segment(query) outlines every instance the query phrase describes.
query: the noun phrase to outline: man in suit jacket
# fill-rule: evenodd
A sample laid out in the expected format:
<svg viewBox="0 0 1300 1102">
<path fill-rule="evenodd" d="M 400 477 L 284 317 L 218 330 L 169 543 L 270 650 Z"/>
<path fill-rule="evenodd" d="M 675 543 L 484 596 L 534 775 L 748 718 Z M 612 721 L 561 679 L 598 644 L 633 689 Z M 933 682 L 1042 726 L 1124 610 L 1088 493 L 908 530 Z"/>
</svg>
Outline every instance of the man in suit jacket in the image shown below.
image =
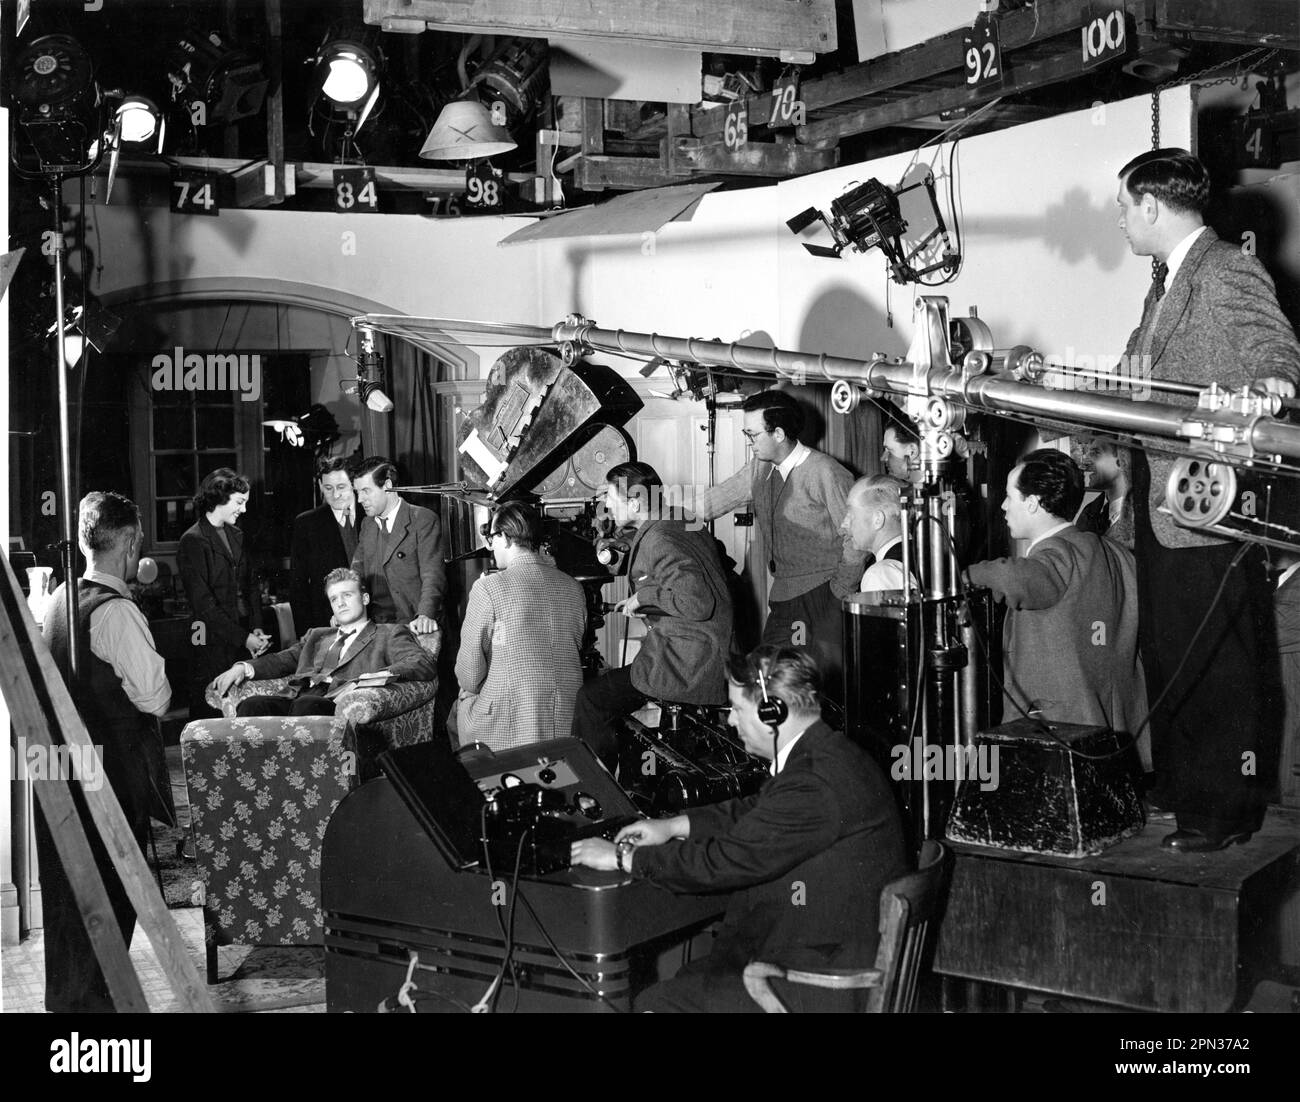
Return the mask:
<svg viewBox="0 0 1300 1102">
<path fill-rule="evenodd" d="M 387 681 L 430 680 L 436 677 L 436 663 L 404 625 L 374 624 L 366 615 L 370 599 L 355 571 L 340 567 L 329 574 L 324 583 L 337 628 L 312 628 L 298 643 L 273 655 L 237 663 L 214 680 L 214 687 L 220 696 L 245 680 L 294 676 L 287 696 L 253 696 L 239 703 L 238 715 L 275 715 L 334 714 L 335 699 L 348 686 L 364 686 L 366 675 L 387 674 Z"/>
<path fill-rule="evenodd" d="M 443 544 L 439 517 L 431 510 L 407 503 L 392 489 L 397 476 L 396 467 L 385 457 L 373 457 L 363 460 L 352 479 L 357 498 L 369 520 L 362 524 L 351 566 L 365 579 L 373 601 L 372 616 L 378 621 L 404 623 L 417 635 L 437 631 L 446 584 Z"/>
<path fill-rule="evenodd" d="M 301 637 L 309 628 L 329 626 L 332 613 L 325 595 L 323 580 L 330 571 L 350 565 L 357 546 L 358 508 L 346 459 L 342 457 L 325 457 L 317 463 L 316 472 L 324 504 L 300 514 L 294 519 L 291 542 L 291 562 L 293 577 L 290 599 L 297 633 Z"/>
<path fill-rule="evenodd" d="M 1024 558 L 979 562 L 968 567 L 971 582 L 987 586 L 1009 607 L 1004 627 L 1004 723 L 1021 717 L 1022 711 L 1052 721 L 1106 726 L 1116 731 L 1135 733 L 1146 712 L 1137 653 L 1138 623 L 1135 568 L 1132 554 L 1115 542 L 1079 530 L 1070 522 L 1083 496 L 1082 473 L 1070 457 L 1051 448 L 1031 452 L 1009 475 L 1003 509 L 1012 538 L 1030 540 Z"/>
<path fill-rule="evenodd" d="M 617 739 L 610 725 L 616 717 L 635 710 L 646 698 L 693 704 L 720 704 L 726 701 L 725 664 L 731 643 L 733 610 L 716 542 L 706 529 L 686 523 L 663 508 L 663 484 L 656 471 L 646 463 L 632 462 L 613 467 L 607 474 L 606 504 L 618 527 L 635 526 L 636 532 L 629 547 L 627 572 L 632 594 L 615 606 L 622 615 L 644 617 L 648 630 L 631 665 L 605 672 L 582 687 L 575 706 L 573 734 L 588 744 L 612 770 L 617 759 Z"/>
<path fill-rule="evenodd" d="M 579 583 L 542 558 L 543 527 L 537 512 L 519 503 L 506 503 L 493 514 L 488 539 L 500 571 L 481 576 L 470 590 L 455 671 L 460 690 L 457 735 L 461 746 L 480 741 L 495 751 L 538 740 L 570 735 L 575 699 L 582 683 L 581 651 L 587 620 L 586 598 Z"/>
<path fill-rule="evenodd" d="M 906 871 L 902 833 L 895 801 L 879 768 L 864 751 L 820 721 L 819 674 L 808 651 L 765 646 L 729 665 L 730 722 L 751 755 L 771 760 L 774 777 L 758 795 L 691 810 L 673 818 L 640 822 L 621 830 L 614 843 L 597 838 L 573 843 L 571 863 L 622 872 L 683 893 L 732 892 L 723 923 L 709 955 L 641 994 L 635 1009 L 662 1011 L 758 1011 L 743 987 L 743 968 L 752 960 L 810 969 L 871 967 L 877 950 L 880 889 Z M 855 994 L 796 987 L 788 996 L 808 1010 L 855 1009 Z M 783 709 L 771 724 L 759 715 L 759 706 L 781 700 Z"/>
<path fill-rule="evenodd" d="M 1132 472 L 1135 539 L 1141 609 L 1142 656 L 1152 700 L 1166 694 L 1150 723 L 1157 786 L 1150 799 L 1175 813 L 1179 829 L 1163 841 L 1181 852 L 1201 852 L 1248 840 L 1260 822 L 1264 805 L 1254 770 L 1243 774 L 1243 767 L 1271 738 L 1264 691 L 1276 658 L 1269 613 L 1270 596 L 1262 553 L 1255 547 L 1233 565 L 1238 545 L 1178 525 L 1161 512 L 1171 460 L 1135 452 Z M 1120 224 L 1135 255 L 1153 257 L 1168 268 L 1163 287 L 1154 282 L 1126 350 L 1130 373 L 1206 386 L 1212 381 L 1234 390 L 1249 385 L 1262 392 L 1294 397 L 1300 374 L 1300 343 L 1279 309 L 1270 277 L 1256 258 L 1218 239 L 1202 220 L 1211 182 L 1203 164 L 1184 149 L 1161 149 L 1136 157 L 1119 171 Z M 1195 406 L 1191 396 L 1163 395 L 1161 401 Z"/>
</svg>

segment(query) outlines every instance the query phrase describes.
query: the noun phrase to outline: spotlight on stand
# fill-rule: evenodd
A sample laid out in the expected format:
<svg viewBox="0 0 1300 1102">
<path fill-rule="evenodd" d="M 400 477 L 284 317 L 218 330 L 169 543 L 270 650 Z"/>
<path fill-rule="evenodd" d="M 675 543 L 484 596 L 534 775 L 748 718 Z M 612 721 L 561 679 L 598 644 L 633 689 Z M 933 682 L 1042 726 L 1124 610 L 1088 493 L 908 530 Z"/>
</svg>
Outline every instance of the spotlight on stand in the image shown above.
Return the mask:
<svg viewBox="0 0 1300 1102">
<path fill-rule="evenodd" d="M 923 179 L 901 188 L 891 189 L 876 179 L 853 186 L 831 202 L 829 215 L 811 206 L 786 222 L 792 233 L 799 234 L 819 220 L 829 230 L 834 242 L 833 248 L 805 243 L 804 247 L 811 255 L 838 259 L 847 247 L 862 253 L 878 246 L 887 256 L 894 281 L 901 283 L 920 281 L 921 277 L 936 270 L 955 271 L 961 258 L 953 248 L 935 194 L 933 176 L 927 173 Z M 901 239 L 909 226 L 901 211 L 899 196 L 920 187 L 926 187 L 936 227 L 910 249 Z M 937 241 L 943 241 L 943 254 L 941 260 L 917 269 L 912 262 Z"/>
<path fill-rule="evenodd" d="M 165 137 L 165 120 L 156 105 L 144 96 L 129 95 L 124 98 L 114 112 L 117 135 L 122 143 L 133 144 L 144 144 L 157 138 L 157 146 L 154 152 L 161 154 Z"/>
<path fill-rule="evenodd" d="M 93 302 L 87 302 L 85 310 L 80 304 L 69 307 L 65 312 L 64 335 L 64 356 L 66 365 L 71 368 L 79 363 L 88 344 L 96 353 L 103 353 L 109 341 L 120 326 L 122 320 Z M 56 326 L 51 325 L 46 332 L 47 337 L 56 337 Z"/>
<path fill-rule="evenodd" d="M 90 57 L 76 40 L 66 35 L 48 35 L 36 40 L 18 54 L 13 66 L 12 96 L 17 106 L 17 127 L 13 128 L 15 141 L 21 129 L 40 163 L 40 172 L 48 174 L 78 174 L 92 169 L 100 157 L 105 123 L 102 94 L 95 80 Z M 18 150 L 16 144 L 13 150 L 16 163 Z"/>
<path fill-rule="evenodd" d="M 339 162 L 343 163 L 352 155 L 361 158 L 353 140 L 375 110 L 382 88 L 381 76 L 384 63 L 382 51 L 375 44 L 375 33 L 363 30 L 336 29 L 327 33 L 315 56 L 307 61 L 314 66 L 314 88 L 309 108 L 310 117 L 309 130 L 315 137 L 314 121 L 320 118 L 326 127 L 341 125 L 345 128 L 339 151 Z"/>
<path fill-rule="evenodd" d="M 226 125 L 261 112 L 269 82 L 261 59 L 215 31 L 205 33 L 189 31 L 179 38 L 168 54 L 168 76 L 172 86 L 173 100 L 184 103 L 194 124 L 198 126 L 219 124 Z"/>
</svg>

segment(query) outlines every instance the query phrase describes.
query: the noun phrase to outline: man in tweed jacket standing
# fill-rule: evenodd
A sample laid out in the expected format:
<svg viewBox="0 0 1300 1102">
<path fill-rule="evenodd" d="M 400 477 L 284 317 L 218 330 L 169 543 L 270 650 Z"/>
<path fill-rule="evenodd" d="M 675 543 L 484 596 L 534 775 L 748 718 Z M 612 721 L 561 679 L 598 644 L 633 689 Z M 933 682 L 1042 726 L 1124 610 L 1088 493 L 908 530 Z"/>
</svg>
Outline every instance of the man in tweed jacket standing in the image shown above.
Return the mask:
<svg viewBox="0 0 1300 1102">
<path fill-rule="evenodd" d="M 586 601 L 580 584 L 540 557 L 543 529 L 538 513 L 519 503 L 506 503 L 494 513 L 488 527 L 489 545 L 501 570 L 481 576 L 470 590 L 455 671 L 460 690 L 457 715 L 460 746 L 480 742 L 497 751 L 542 739 L 569 736 L 572 724 L 575 698 L 582 683 L 580 652 L 586 624 Z"/>
<path fill-rule="evenodd" d="M 1157 785 L 1151 801 L 1176 813 L 1178 829 L 1163 842 L 1179 852 L 1202 852 L 1249 840 L 1263 817 L 1255 757 L 1268 740 L 1264 663 L 1276 660 L 1263 558 L 1256 547 L 1233 567 L 1238 545 L 1179 526 L 1159 511 L 1172 465 L 1169 459 L 1134 453 L 1133 497 L 1140 610 L 1141 653 L 1151 701 L 1168 692 L 1150 722 Z M 1136 256 L 1152 256 L 1168 268 L 1163 284 L 1155 282 L 1146 298 L 1140 324 L 1129 339 L 1125 355 L 1149 377 L 1294 396 L 1300 375 L 1300 344 L 1278 306 L 1271 278 L 1256 258 L 1220 240 L 1202 221 L 1210 189 L 1209 173 L 1197 158 L 1182 149 L 1159 149 L 1134 158 L 1119 171 L 1120 226 Z M 1161 401 L 1194 406 L 1192 397 L 1164 395 Z M 1186 665 L 1170 684 L 1186 654 Z M 1209 617 L 1192 647 L 1198 628 Z"/>
<path fill-rule="evenodd" d="M 865 559 L 841 530 L 853 476 L 835 459 L 800 442 L 805 417 L 797 401 L 786 391 L 770 390 L 751 396 L 743 403 L 744 431 L 754 455 L 745 466 L 721 484 L 698 497 L 696 517 L 708 521 L 751 502 L 772 578 L 762 642 L 769 645 L 808 647 L 816 659 L 828 696 L 841 698 L 843 638 L 840 600 L 858 590 Z"/>
</svg>

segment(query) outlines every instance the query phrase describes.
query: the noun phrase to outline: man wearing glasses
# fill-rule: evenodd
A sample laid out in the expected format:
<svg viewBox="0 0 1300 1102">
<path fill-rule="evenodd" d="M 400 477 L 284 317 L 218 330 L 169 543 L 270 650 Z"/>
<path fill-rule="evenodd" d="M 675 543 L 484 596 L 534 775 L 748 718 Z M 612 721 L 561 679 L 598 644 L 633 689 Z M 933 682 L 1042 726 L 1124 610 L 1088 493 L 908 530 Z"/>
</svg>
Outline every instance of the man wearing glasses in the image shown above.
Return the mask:
<svg viewBox="0 0 1300 1102">
<path fill-rule="evenodd" d="M 771 583 L 768 598 L 769 612 L 761 639 L 765 645 L 807 647 L 813 651 L 830 694 L 839 697 L 843 644 L 839 601 L 858 589 L 865 558 L 841 531 L 853 478 L 848 470 L 831 457 L 799 442 L 805 416 L 796 400 L 786 391 L 770 390 L 752 396 L 743 403 L 744 434 L 752 450 L 752 458 L 739 472 L 698 498 L 696 516 L 708 521 L 751 503 L 766 554 Z"/>
</svg>

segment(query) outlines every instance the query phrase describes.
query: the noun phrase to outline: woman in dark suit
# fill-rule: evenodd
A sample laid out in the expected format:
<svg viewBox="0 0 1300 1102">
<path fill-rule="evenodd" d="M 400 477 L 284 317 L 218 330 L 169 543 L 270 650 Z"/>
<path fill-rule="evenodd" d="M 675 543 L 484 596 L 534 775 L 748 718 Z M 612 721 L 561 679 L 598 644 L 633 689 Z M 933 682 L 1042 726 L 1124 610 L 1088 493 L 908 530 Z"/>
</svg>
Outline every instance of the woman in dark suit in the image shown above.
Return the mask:
<svg viewBox="0 0 1300 1102">
<path fill-rule="evenodd" d="M 246 510 L 250 486 L 247 479 L 228 468 L 220 468 L 204 476 L 193 502 L 198 521 L 181 536 L 178 552 L 179 570 L 195 624 L 191 634 L 190 719 L 218 715 L 203 699 L 206 685 L 240 658 L 259 655 L 270 642 L 261 630 L 261 604 L 253 590 L 251 563 L 243 548 L 243 534 L 234 523 Z"/>
</svg>

